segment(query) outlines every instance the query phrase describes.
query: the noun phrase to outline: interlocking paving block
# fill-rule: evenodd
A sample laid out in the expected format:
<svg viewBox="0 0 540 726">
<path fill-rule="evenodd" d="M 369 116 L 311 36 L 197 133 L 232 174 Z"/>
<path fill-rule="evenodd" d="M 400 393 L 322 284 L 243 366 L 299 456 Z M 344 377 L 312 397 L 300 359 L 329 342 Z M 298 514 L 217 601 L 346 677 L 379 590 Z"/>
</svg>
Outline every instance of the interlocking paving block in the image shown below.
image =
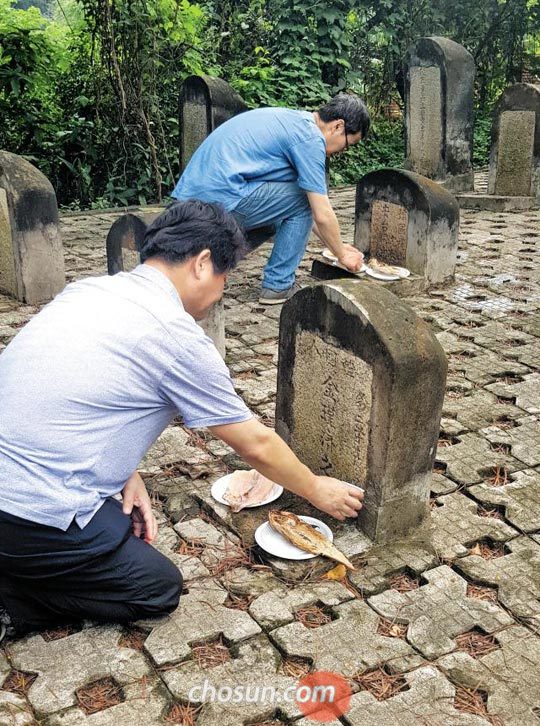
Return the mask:
<svg viewBox="0 0 540 726">
<path fill-rule="evenodd" d="M 174 529 L 184 541 L 199 544 L 203 547 L 202 551 L 199 557 L 205 568 L 213 568 L 221 561 L 234 554 L 239 552 L 239 539 L 233 533 L 224 533 L 210 523 L 200 518 L 195 518 L 190 520 L 177 523 L 174 527 Z"/>
<path fill-rule="evenodd" d="M 266 377 L 261 374 L 251 378 L 245 379 L 235 378 L 233 382 L 236 390 L 241 396 L 248 406 L 256 406 L 275 398 L 276 390 L 276 381 L 272 378 Z"/>
<path fill-rule="evenodd" d="M 433 546 L 438 556 L 442 559 L 452 559 L 468 555 L 468 545 L 479 540 L 488 539 L 498 542 L 504 542 L 518 535 L 518 532 L 501 520 L 491 517 L 482 517 L 477 514 L 477 504 L 462 493 L 456 492 L 437 499 L 437 505 L 431 512 L 431 534 Z"/>
<path fill-rule="evenodd" d="M 525 345 L 534 342 L 534 337 L 521 331 L 511 329 L 505 322 L 490 321 L 485 325 L 480 328 L 475 328 L 460 331 L 460 334 L 472 340 L 477 345 L 491 350 L 496 353 L 501 353 L 505 355 L 514 348 L 519 345 Z"/>
<path fill-rule="evenodd" d="M 486 726 L 488 722 L 481 717 L 459 711 L 454 708 L 453 701 L 455 694 L 455 687 L 442 673 L 431 665 L 403 674 L 409 688 L 388 699 L 379 701 L 369 692 L 362 691 L 352 696 L 350 708 L 345 715 L 346 723 L 352 726 L 382 726 L 388 724 L 405 724 L 412 726 Z"/>
<path fill-rule="evenodd" d="M 496 383 L 488 385 L 487 388 L 498 396 L 505 398 L 515 399 L 515 405 L 532 414 L 536 414 L 540 413 L 540 373 L 534 373 L 524 377 L 524 381 L 512 384 Z"/>
<path fill-rule="evenodd" d="M 470 555 L 456 562 L 457 569 L 469 578 L 479 583 L 497 587 L 499 600 L 502 605 L 512 612 L 514 616 L 532 622 L 538 629 L 540 621 L 540 545 L 528 537 L 523 536 L 508 542 L 507 546 L 511 552 L 504 556 L 487 560 L 477 555 Z"/>
<path fill-rule="evenodd" d="M 138 651 L 117 645 L 123 629 L 118 625 L 88 628 L 64 638 L 47 642 L 39 635 L 30 636 L 9 645 L 9 655 L 13 667 L 18 670 L 37 673 L 38 677 L 31 686 L 27 695 L 31 704 L 38 712 L 51 713 L 76 704 L 75 690 L 90 682 L 110 675 L 122 686 L 149 674 L 150 670 L 143 654 Z"/>
<path fill-rule="evenodd" d="M 15 693 L 0 690 L 0 726 L 37 726 L 37 723 L 24 697 Z"/>
<path fill-rule="evenodd" d="M 144 647 L 158 665 L 182 661 L 190 655 L 190 643 L 214 639 L 221 634 L 230 642 L 239 642 L 262 631 L 247 612 L 225 607 L 224 604 L 227 599 L 227 592 L 214 581 L 209 579 L 189 585 L 189 593 L 182 596 L 178 607 L 171 615 L 156 622 L 146 640 Z M 145 626 L 151 621 L 144 621 Z"/>
<path fill-rule="evenodd" d="M 197 720 L 197 726 L 234 726 L 271 720 L 277 708 L 277 703 L 273 701 L 273 692 L 282 699 L 278 709 L 291 717 L 299 716 L 300 712 L 293 700 L 286 700 L 285 691 L 292 694 L 297 680 L 280 672 L 281 656 L 265 636 L 259 636 L 237 646 L 231 660 L 211 668 L 204 668 L 195 661 L 189 660 L 163 672 L 162 677 L 172 694 L 181 701 L 189 701 L 195 704 L 204 703 Z M 226 699 L 226 689 L 233 689 L 241 687 L 243 692 L 247 697 L 241 702 L 213 701 L 213 690 L 216 695 L 221 691 Z M 265 686 L 268 690 L 263 692 Z"/>
<path fill-rule="evenodd" d="M 525 415 L 523 411 L 509 403 L 498 403 L 497 396 L 482 389 L 473 392 L 456 400 L 446 398 L 443 405 L 443 416 L 452 416 L 467 429 L 474 431 L 491 425 L 499 418 L 506 417 L 510 419 L 516 419 Z"/>
<path fill-rule="evenodd" d="M 80 708 L 73 708 L 50 717 L 47 726 L 132 726 L 137 723 L 146 726 L 156 726 L 167 723 L 166 719 L 172 700 L 165 687 L 158 679 L 143 679 L 123 686 L 124 702 L 87 716 Z"/>
<path fill-rule="evenodd" d="M 210 472 L 213 458 L 208 452 L 194 445 L 188 433 L 182 428 L 178 426 L 167 427 L 154 443 L 139 465 L 138 469 L 141 474 L 160 474 L 165 467 L 174 464 L 189 472 L 193 478 Z"/>
<path fill-rule="evenodd" d="M 496 426 L 496 425 L 482 429 L 480 433 L 490 442 L 496 444 L 505 444 L 511 446 L 511 452 L 512 456 L 529 466 L 535 466 L 540 464 L 540 422 L 535 416 L 525 418 L 520 421 L 520 425 L 515 427 L 502 429 Z"/>
<path fill-rule="evenodd" d="M 487 710 L 490 715 L 497 716 L 505 726 L 537 726 L 540 706 L 540 638 L 521 626 L 515 625 L 497 633 L 495 637 L 501 647 L 475 659 L 465 652 L 458 652 L 446 655 L 437 661 L 437 665 L 454 684 L 487 693 Z"/>
<path fill-rule="evenodd" d="M 432 496 L 441 496 L 453 492 L 458 488 L 458 484 L 439 473 L 433 472 L 431 480 L 430 490 Z"/>
<path fill-rule="evenodd" d="M 388 663 L 396 670 L 407 670 L 420 665 L 423 661 L 404 640 L 381 635 L 377 633 L 379 619 L 376 613 L 363 601 L 353 600 L 334 607 L 332 611 L 337 618 L 322 626 L 314 629 L 306 628 L 302 623 L 297 621 L 272 631 L 272 639 L 286 655 L 312 659 L 315 670 L 324 670 L 336 672 L 348 677 L 358 672 Z"/>
<path fill-rule="evenodd" d="M 388 587 L 391 576 L 405 571 L 411 572 L 416 575 L 420 575 L 423 571 L 432 567 L 438 562 L 436 553 L 425 540 L 412 538 L 405 541 L 393 543 L 370 549 L 363 562 L 359 563 L 357 572 L 349 572 L 349 578 L 353 585 L 364 595 L 370 595 L 380 592 Z"/>
<path fill-rule="evenodd" d="M 299 609 L 320 602 L 328 606 L 334 606 L 353 598 L 354 594 L 339 582 L 322 582 L 291 588 L 287 588 L 283 585 L 261 595 L 254 600 L 249 607 L 249 612 L 256 621 L 265 629 L 272 629 L 286 624 L 294 620 L 294 613 Z"/>
<path fill-rule="evenodd" d="M 402 592 L 392 589 L 368 598 L 369 605 L 382 616 L 398 623 L 408 624 L 407 640 L 427 658 L 434 659 L 456 648 L 455 637 L 476 627 L 488 633 L 493 632 L 513 623 L 512 619 L 503 609 L 492 603 L 467 597 L 467 582 L 445 564 L 423 574 L 428 583 L 415 590 Z"/>
<path fill-rule="evenodd" d="M 536 370 L 540 369 L 540 341 L 536 340 L 536 341 L 526 345 L 515 348 L 507 353 L 508 357 L 513 357 L 521 363 L 531 368 Z"/>
<path fill-rule="evenodd" d="M 158 550 L 172 561 L 179 569 L 182 573 L 183 578 L 186 582 L 194 578 L 208 576 L 210 572 L 200 559 L 196 555 L 182 554 L 178 553 L 177 550 L 180 543 L 180 539 L 175 533 L 173 528 L 167 525 L 160 524 L 157 539 L 154 545 Z"/>
<path fill-rule="evenodd" d="M 533 469 L 527 469 L 511 475 L 511 481 L 506 485 L 495 487 L 485 484 L 474 485 L 467 491 L 485 506 L 493 505 L 504 507 L 504 517 L 519 530 L 523 532 L 533 532 L 540 529 L 540 472 Z"/>
<path fill-rule="evenodd" d="M 522 463 L 507 454 L 495 451 L 490 446 L 489 442 L 476 433 L 468 433 L 457 437 L 461 440 L 452 446 L 437 449 L 436 460 L 447 465 L 445 474 L 461 484 L 473 484 L 481 481 L 493 467 L 504 467 L 510 472 L 525 468 Z"/>
<path fill-rule="evenodd" d="M 493 353 L 485 351 L 482 354 L 472 358 L 462 358 L 454 357 L 450 359 L 450 370 L 461 371 L 467 380 L 477 385 L 483 385 L 495 381 L 496 379 L 506 375 L 519 376 L 523 376 L 530 373 L 530 369 L 526 366 L 514 360 L 500 357 Z"/>
</svg>

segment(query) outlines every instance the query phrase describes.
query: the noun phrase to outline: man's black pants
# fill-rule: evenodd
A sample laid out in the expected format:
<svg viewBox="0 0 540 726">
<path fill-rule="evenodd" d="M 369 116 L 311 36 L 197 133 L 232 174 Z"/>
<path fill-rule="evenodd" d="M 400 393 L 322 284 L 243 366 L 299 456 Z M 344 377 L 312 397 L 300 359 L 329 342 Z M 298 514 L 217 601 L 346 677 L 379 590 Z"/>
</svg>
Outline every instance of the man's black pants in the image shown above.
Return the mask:
<svg viewBox="0 0 540 726">
<path fill-rule="evenodd" d="M 0 511 L 0 601 L 8 612 L 16 629 L 23 631 L 45 629 L 59 624 L 85 619 L 101 621 L 127 622 L 146 617 L 169 613 L 177 607 L 182 587 L 182 576 L 177 567 L 154 548 L 131 534 L 131 519 L 123 513 L 121 503 L 108 498 L 89 523 L 82 530 L 74 521 L 66 531 L 25 520 Z"/>
</svg>

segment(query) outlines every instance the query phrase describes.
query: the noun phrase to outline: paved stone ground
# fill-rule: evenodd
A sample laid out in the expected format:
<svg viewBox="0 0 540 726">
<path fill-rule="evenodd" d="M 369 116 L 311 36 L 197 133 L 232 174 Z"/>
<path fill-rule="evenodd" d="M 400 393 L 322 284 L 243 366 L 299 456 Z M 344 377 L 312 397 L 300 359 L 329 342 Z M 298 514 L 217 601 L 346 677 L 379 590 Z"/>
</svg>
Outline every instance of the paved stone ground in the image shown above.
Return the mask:
<svg viewBox="0 0 540 726">
<path fill-rule="evenodd" d="M 407 541 L 376 549 L 350 524 L 331 522 L 337 542 L 358 566 L 348 583 L 320 580 L 331 565 L 318 559 L 296 569 L 263 557 L 253 544 L 253 529 L 268 516 L 262 509 L 233 515 L 208 495 L 213 480 L 240 463 L 232 451 L 203 431 L 191 432 L 172 425 L 151 450 L 140 467 L 155 498 L 161 529 L 157 546 L 184 571 L 187 591 L 173 616 L 126 629 L 87 623 L 77 632 L 65 630 L 8 641 L 0 652 L 0 724 L 63 726 L 184 723 L 178 704 L 187 705 L 193 685 L 273 685 L 285 689 L 309 669 L 332 669 L 349 678 L 354 693 L 349 711 L 333 724 L 364 726 L 390 723 L 427 725 L 538 724 L 540 716 L 540 280 L 539 268 L 540 212 L 502 213 L 462 212 L 459 259 L 455 285 L 407 298 L 416 311 L 432 325 L 449 357 L 449 376 L 433 485 L 432 524 Z M 265 245 L 232 273 L 226 294 L 228 361 L 239 392 L 266 424 L 273 425 L 279 308 L 264 309 L 257 304 L 260 272 L 269 247 Z M 104 238 L 118 211 L 64 216 L 62 226 L 68 280 L 105 273 Z M 192 693 L 198 726 L 295 723 L 313 725 L 293 703 L 200 704 Z M 38 310 L 0 296 L 0 350 Z M 107 677 L 120 702 L 89 715 L 80 689 Z M 353 234 L 353 189 L 343 187 L 332 195 L 348 241 Z M 213 665 L 201 657 L 200 645 L 215 642 L 222 657 Z M 310 507 L 286 494 L 279 504 L 309 514 Z M 376 677 L 398 685 L 384 694 L 365 683 Z M 317 247 L 313 240 L 299 279 L 305 282 Z M 309 629 L 304 623 L 309 612 L 319 615 L 322 625 Z"/>
</svg>

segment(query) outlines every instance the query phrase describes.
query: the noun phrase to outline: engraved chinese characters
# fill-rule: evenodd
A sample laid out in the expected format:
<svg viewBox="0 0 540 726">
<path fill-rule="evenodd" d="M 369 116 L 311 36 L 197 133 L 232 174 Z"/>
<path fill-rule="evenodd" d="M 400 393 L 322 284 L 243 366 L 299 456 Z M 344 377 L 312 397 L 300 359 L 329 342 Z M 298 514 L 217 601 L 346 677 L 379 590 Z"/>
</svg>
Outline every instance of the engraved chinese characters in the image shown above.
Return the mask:
<svg viewBox="0 0 540 726">
<path fill-rule="evenodd" d="M 58 229 L 58 207 L 53 187 L 45 176 L 24 158 L 5 151 L 0 151 L 0 290 L 30 305 L 50 301 L 65 285 L 65 277 L 63 251 Z"/>
<path fill-rule="evenodd" d="M 300 290 L 284 306 L 281 314 L 276 412 L 276 429 L 303 461 L 315 471 L 359 484 L 365 488 L 365 506 L 358 519 L 359 526 L 375 541 L 386 542 L 399 537 L 420 524 L 427 515 L 432 464 L 438 435 L 446 372 L 446 359 L 442 349 L 427 325 L 402 301 L 384 288 L 363 280 L 342 280 L 329 284 L 322 284 Z"/>
<path fill-rule="evenodd" d="M 405 115 L 407 136 L 406 155 L 406 168 L 442 183 L 451 191 L 464 191 L 473 189 L 474 181 L 472 166 L 473 120 L 473 89 L 475 66 L 473 58 L 467 50 L 455 42 L 445 38 L 435 36 L 420 38 L 407 51 L 404 64 L 405 90 Z"/>
<path fill-rule="evenodd" d="M 371 207 L 371 236 L 370 255 L 386 263 L 404 266 L 406 262 L 408 223 L 408 213 L 405 207 L 390 202 L 374 200 Z"/>
<path fill-rule="evenodd" d="M 540 202 L 540 88 L 532 84 L 520 83 L 507 88 L 498 102 L 494 117 L 488 186 L 489 194 L 514 197 L 533 197 Z"/>
</svg>

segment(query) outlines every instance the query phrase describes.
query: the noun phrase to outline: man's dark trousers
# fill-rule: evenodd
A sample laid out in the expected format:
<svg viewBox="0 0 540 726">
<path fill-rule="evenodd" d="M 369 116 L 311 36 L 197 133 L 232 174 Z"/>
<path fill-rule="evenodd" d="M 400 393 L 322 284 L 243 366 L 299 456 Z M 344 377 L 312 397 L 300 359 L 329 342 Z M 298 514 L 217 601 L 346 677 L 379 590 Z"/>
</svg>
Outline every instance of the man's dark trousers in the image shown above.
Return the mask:
<svg viewBox="0 0 540 726">
<path fill-rule="evenodd" d="M 182 587 L 182 576 L 177 567 L 154 548 L 131 534 L 131 518 L 123 513 L 121 502 L 108 498 L 89 523 L 82 530 L 74 521 L 66 531 L 25 520 L 0 511 L 0 601 L 7 610 L 16 628 L 21 631 L 36 630 L 83 619 L 102 621 L 126 622 L 170 612 L 177 607 Z"/>
</svg>

